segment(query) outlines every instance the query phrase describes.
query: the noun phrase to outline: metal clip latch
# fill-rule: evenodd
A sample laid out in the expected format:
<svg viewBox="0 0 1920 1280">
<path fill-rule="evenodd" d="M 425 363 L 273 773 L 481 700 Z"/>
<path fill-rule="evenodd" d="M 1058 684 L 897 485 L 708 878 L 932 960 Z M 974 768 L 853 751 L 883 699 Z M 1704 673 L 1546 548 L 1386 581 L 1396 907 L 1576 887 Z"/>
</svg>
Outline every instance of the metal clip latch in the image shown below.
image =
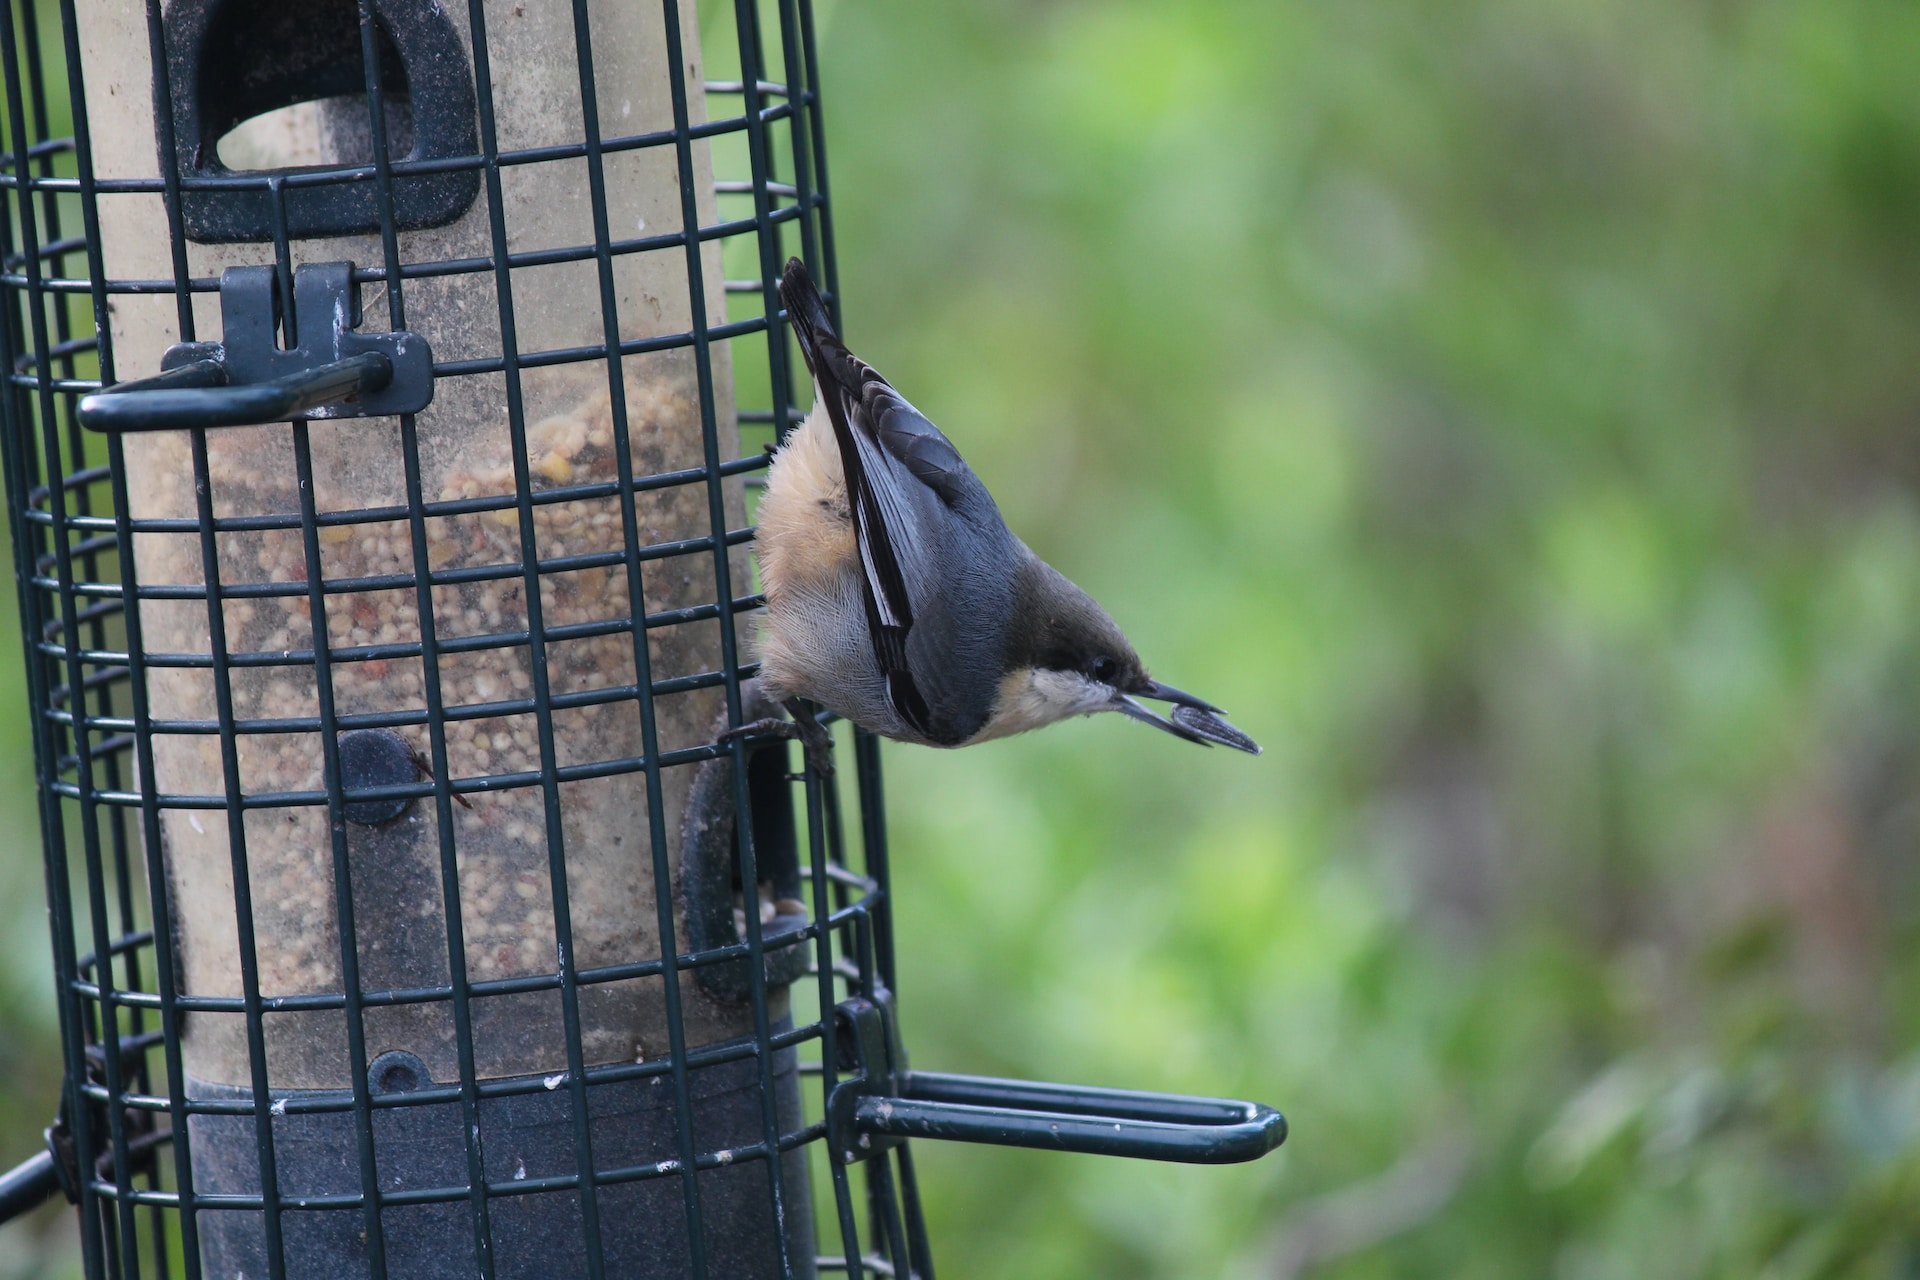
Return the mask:
<svg viewBox="0 0 1920 1280">
<path fill-rule="evenodd" d="M 15 1167 L 0 1172 L 0 1226 L 30 1211 L 56 1193 L 62 1193 L 71 1204 L 80 1201 L 83 1185 L 79 1149 L 71 1115 L 74 1092 L 63 1095 L 54 1123 L 43 1131 L 45 1149 Z M 126 1146 L 130 1167 L 126 1177 L 150 1171 L 156 1147 L 171 1139 L 172 1130 L 156 1130 L 151 1111 L 128 1108 L 125 1112 Z M 162 1040 L 162 1033 L 155 1031 L 117 1039 L 124 1071 Z M 104 1047 L 90 1043 L 86 1049 L 86 1081 L 91 1085 L 105 1085 L 107 1078 Z M 116 1178 L 116 1161 L 113 1149 L 100 1152 L 95 1164 L 95 1176 Z M 95 1133 L 103 1133 L 109 1128 L 105 1104 L 94 1100 L 88 1104 Z M 83 970 L 91 960 L 90 956 L 82 964 Z"/>
<path fill-rule="evenodd" d="M 860 1125 L 859 1114 L 864 1104 L 888 1100 L 900 1091 L 907 1075 L 905 1057 L 895 1035 L 891 993 L 882 988 L 874 999 L 853 997 L 835 1006 L 835 1027 L 841 1071 L 851 1073 L 829 1093 L 826 1111 L 829 1150 L 844 1163 L 854 1163 L 876 1153 L 898 1146 L 903 1139 Z"/>
<path fill-rule="evenodd" d="M 428 406 L 433 396 L 432 353 L 425 339 L 408 331 L 359 333 L 360 304 L 351 261 L 301 265 L 293 272 L 293 298 L 284 300 L 277 270 L 272 266 L 230 267 L 221 276 L 222 342 L 175 343 L 163 356 L 158 377 L 118 384 L 82 398 L 77 409 L 81 423 L 93 430 L 114 432 L 217 427 L 414 413 Z M 289 337 L 285 349 L 276 340 L 283 331 Z"/>
</svg>

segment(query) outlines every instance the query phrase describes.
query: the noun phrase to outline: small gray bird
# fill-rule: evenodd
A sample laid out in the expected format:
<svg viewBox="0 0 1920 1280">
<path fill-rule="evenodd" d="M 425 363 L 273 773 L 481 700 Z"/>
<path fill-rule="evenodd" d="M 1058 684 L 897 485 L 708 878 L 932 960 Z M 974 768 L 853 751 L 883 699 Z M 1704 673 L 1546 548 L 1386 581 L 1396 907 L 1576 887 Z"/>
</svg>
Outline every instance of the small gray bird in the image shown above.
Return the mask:
<svg viewBox="0 0 1920 1280">
<path fill-rule="evenodd" d="M 1092 598 L 1043 561 L 1007 528 L 991 495 L 945 435 L 839 341 L 811 276 L 797 257 L 786 268 L 779 290 L 814 381 L 814 408 L 774 455 L 758 515 L 756 551 L 767 602 L 760 634 L 760 695 L 794 717 L 745 725 L 728 736 L 774 733 L 802 738 L 816 769 L 828 768 L 825 732 L 798 698 L 818 704 L 881 736 L 932 746 L 957 747 L 1011 735 L 1081 714 L 1114 710 L 1192 741 L 1259 753 L 1259 745 L 1221 718 L 1219 707 L 1152 679 L 1117 625 Z M 1174 703 L 1170 719 L 1135 700 L 1142 697 Z"/>
</svg>

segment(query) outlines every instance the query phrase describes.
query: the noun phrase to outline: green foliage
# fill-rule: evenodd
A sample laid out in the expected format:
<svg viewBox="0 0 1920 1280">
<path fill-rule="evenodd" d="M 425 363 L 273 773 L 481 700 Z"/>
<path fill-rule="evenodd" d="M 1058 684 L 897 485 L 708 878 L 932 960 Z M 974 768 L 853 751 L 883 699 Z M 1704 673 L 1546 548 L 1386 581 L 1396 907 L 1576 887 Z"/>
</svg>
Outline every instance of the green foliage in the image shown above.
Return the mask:
<svg viewBox="0 0 1920 1280">
<path fill-rule="evenodd" d="M 890 753 L 909 1041 L 923 1065 L 1255 1096 L 1286 1107 L 1296 1128 L 1282 1155 L 1240 1170 L 1169 1169 L 937 1147 L 919 1158 L 945 1269 L 962 1276 L 1884 1276 L 1920 1267 L 1913 765 L 1920 542 L 1913 429 L 1920 206 L 1920 17 L 1899 4 L 1142 4 L 896 6 L 837 0 L 823 48 L 849 337 L 962 445 L 1028 541 L 1109 604 L 1160 676 L 1216 698 L 1271 749 L 1259 762 L 1202 752 L 1108 721 L 951 755 Z M 1320 1231 L 1330 1203 L 1354 1206 L 1354 1230 Z"/>
</svg>

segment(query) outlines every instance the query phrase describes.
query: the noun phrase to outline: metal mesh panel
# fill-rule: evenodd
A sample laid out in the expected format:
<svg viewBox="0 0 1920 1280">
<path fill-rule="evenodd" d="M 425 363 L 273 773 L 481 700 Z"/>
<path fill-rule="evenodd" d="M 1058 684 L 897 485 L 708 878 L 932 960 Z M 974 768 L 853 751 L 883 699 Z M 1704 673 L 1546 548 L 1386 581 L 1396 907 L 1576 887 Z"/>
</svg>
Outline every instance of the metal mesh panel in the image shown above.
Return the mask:
<svg viewBox="0 0 1920 1280">
<path fill-rule="evenodd" d="M 560 1274 L 529 1269 L 527 1204 L 565 1200 L 569 1238 L 545 1243 L 589 1275 L 739 1275 L 735 1236 L 757 1223 L 770 1274 L 930 1275 L 906 1146 L 851 1169 L 822 1153 L 822 1103 L 847 1059 L 829 1011 L 852 994 L 880 1000 L 893 981 L 878 744 L 846 734 L 839 784 L 761 767 L 683 726 L 742 722 L 751 662 L 738 616 L 758 604 L 741 550 L 762 445 L 794 420 L 795 369 L 773 285 L 788 254 L 804 256 L 831 292 L 835 276 L 810 5 L 804 0 L 712 7 L 697 33 L 692 6 L 639 5 L 667 113 L 635 128 L 596 82 L 622 37 L 590 0 L 534 12 L 571 36 L 569 136 L 529 144 L 525 100 L 503 121 L 498 97 L 528 6 L 469 0 L 454 22 L 473 95 L 470 148 L 421 159 L 431 121 L 425 80 L 395 91 L 405 5 L 358 0 L 341 11 L 358 40 L 358 96 L 333 84 L 317 126 L 335 153 L 303 167 L 206 173 L 178 112 L 177 57 L 159 0 L 120 15 L 148 61 L 118 84 L 92 44 L 107 8 L 11 4 L 4 28 L 6 461 L 31 703 L 87 1274 L 200 1276 L 241 1246 L 274 1278 L 312 1273 L 313 1234 L 342 1224 L 359 1243 L 351 1274 L 439 1274 L 407 1250 L 455 1222 L 464 1275 Z M 343 257 L 311 234 L 330 192 L 373 213 L 354 272 L 368 332 L 433 332 L 436 411 L 494 405 L 490 456 L 449 459 L 431 414 L 131 437 L 83 432 L 74 407 L 85 392 L 154 373 L 128 316 L 183 342 L 217 340 L 221 277 L 196 270 L 205 209 L 241 194 L 268 224 L 231 259 L 273 267 L 283 311 L 295 306 L 298 268 Z M 686 850 L 702 802 L 726 814 L 740 895 L 736 936 L 690 942 Z M 609 1140 L 595 1109 L 617 1089 L 662 1091 L 670 1150 Z M 438 215 L 408 203 L 429 178 L 473 201 L 478 248 L 414 231 Z M 561 1164 L 530 1169 L 495 1139 L 536 1106 L 563 1120 Z M 105 91 L 153 95 L 157 137 L 93 139 Z M 441 1117 L 452 1161 L 430 1179 L 396 1177 L 387 1160 Z M 683 295 L 636 325 L 628 267 L 668 260 Z M 596 924 L 625 874 L 649 889 L 636 947 Z M 743 1132 L 703 1131 L 695 1119 L 717 1071 L 749 1105 Z M 611 795 L 642 817 L 617 855 L 575 817 Z M 527 316 L 556 293 L 595 324 L 592 338 L 556 344 Z M 575 239 L 522 237 L 519 211 L 543 199 L 574 202 Z M 307 1136 L 345 1133 L 347 1160 L 324 1186 L 298 1171 Z M 757 836 L 778 829 L 780 795 L 799 799 L 791 868 L 764 866 Z M 666 216 L 636 216 L 622 197 L 639 165 L 669 176 Z M 405 742 L 415 772 L 363 774 L 357 734 Z M 698 419 L 693 453 L 647 447 L 648 422 Z M 95 160 L 121 145 L 161 157 L 152 176 L 98 172 Z M 126 275 L 114 255 L 137 232 L 172 269 Z M 626 1221 L 662 1195 L 675 1225 L 636 1245 Z M 600 1032 L 647 1021 L 665 1033 L 616 1056 Z M 493 949 L 494 893 L 534 922 Z M 541 855 L 489 883 L 488 840 Z M 425 833 L 417 863 L 382 853 L 395 821 Z M 805 1112 L 783 1114 L 782 1074 L 797 1053 Z M 492 309 L 449 324 L 447 300 L 481 295 Z M 180 870 L 192 858 L 226 879 L 224 898 Z M 518 1053 L 512 1031 L 530 1026 L 555 1062 Z M 310 849 L 309 878 L 292 877 L 277 847 Z M 195 1074 L 226 1054 L 238 1079 Z"/>
</svg>

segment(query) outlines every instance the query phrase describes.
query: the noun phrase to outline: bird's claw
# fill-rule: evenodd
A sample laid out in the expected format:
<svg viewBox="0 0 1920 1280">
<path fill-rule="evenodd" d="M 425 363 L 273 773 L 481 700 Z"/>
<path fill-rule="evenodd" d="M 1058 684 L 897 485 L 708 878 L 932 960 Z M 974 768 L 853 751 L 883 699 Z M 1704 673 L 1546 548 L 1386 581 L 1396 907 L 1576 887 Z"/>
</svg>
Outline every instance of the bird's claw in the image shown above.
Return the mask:
<svg viewBox="0 0 1920 1280">
<path fill-rule="evenodd" d="M 834 777 L 836 771 L 832 751 L 832 743 L 830 737 L 823 743 L 808 742 L 803 735 L 801 742 L 809 771 L 823 783 Z"/>
<path fill-rule="evenodd" d="M 736 740 L 751 742 L 757 739 L 798 740 L 802 745 L 807 765 L 811 772 L 824 782 L 835 775 L 832 751 L 833 741 L 830 731 L 819 723 L 804 707 L 788 706 L 792 719 L 766 717 L 727 730 L 718 735 L 715 744 L 724 744 Z"/>
<path fill-rule="evenodd" d="M 812 707 L 798 698 L 786 700 L 783 705 L 790 715 L 795 735 L 802 744 L 808 768 L 823 783 L 833 778 L 835 773 L 832 750 L 833 738 L 830 730 L 819 722 Z"/>
<path fill-rule="evenodd" d="M 779 739 L 794 740 L 802 737 L 802 732 L 796 723 L 775 717 L 766 717 L 722 731 L 716 738 L 716 745 L 723 745 L 736 740 L 750 742 L 757 739 Z"/>
</svg>

